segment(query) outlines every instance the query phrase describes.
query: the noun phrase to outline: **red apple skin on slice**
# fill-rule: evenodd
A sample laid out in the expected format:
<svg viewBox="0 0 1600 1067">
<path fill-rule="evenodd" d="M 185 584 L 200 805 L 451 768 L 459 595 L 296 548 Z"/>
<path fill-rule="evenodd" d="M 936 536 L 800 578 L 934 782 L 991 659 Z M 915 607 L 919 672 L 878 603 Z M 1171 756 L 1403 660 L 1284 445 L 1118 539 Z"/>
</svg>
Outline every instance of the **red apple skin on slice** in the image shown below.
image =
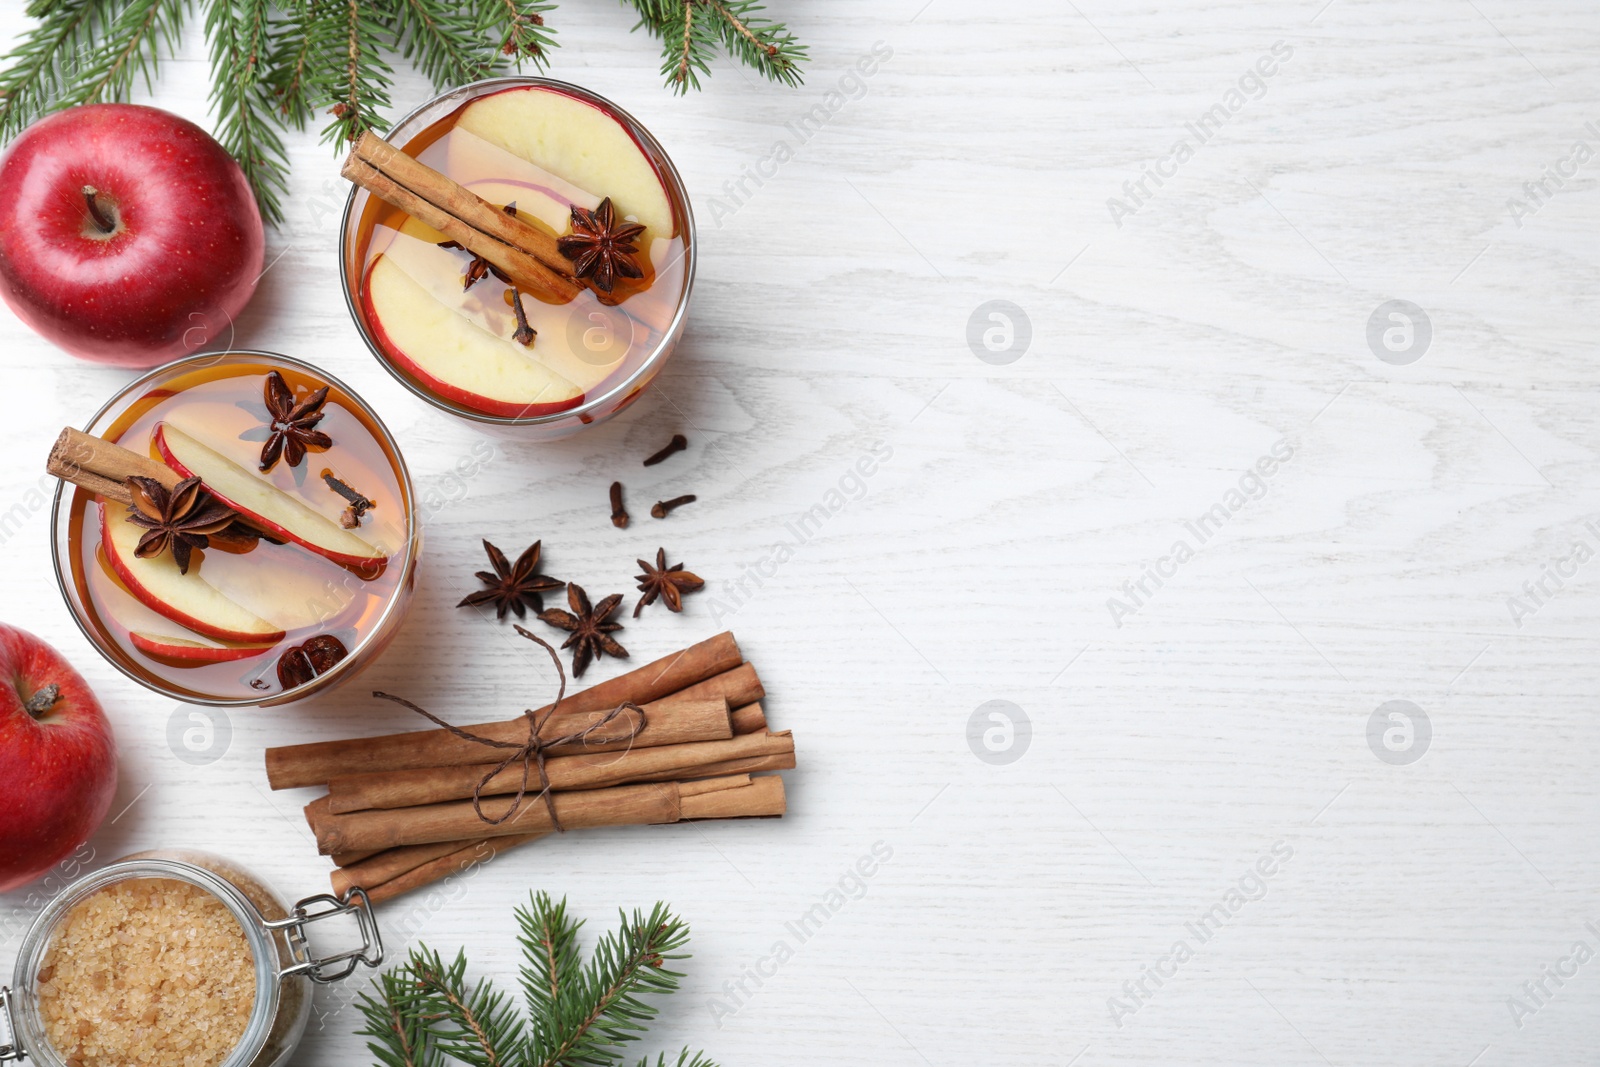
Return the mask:
<svg viewBox="0 0 1600 1067">
<path fill-rule="evenodd" d="M 101 542 L 110 566 L 131 594 L 149 608 L 195 632 L 221 641 L 270 645 L 285 638 L 285 632 L 226 597 L 204 580 L 192 564 L 188 574 L 181 574 L 169 554 L 140 560 L 134 553 L 142 532 L 139 526 L 111 517 L 105 504 L 101 504 Z"/>
<path fill-rule="evenodd" d="M 374 306 L 371 293 L 372 274 L 379 261 L 375 260 L 364 279 L 360 294 L 363 313 L 376 340 L 385 353 L 408 374 L 429 390 L 449 401 L 487 415 L 508 418 L 530 418 L 553 414 L 572 409 L 584 402 L 583 394 L 555 403 L 522 403 L 494 399 L 468 390 L 441 379 L 423 369 L 387 332 Z M 464 321 L 463 328 L 475 328 Z"/>
<path fill-rule="evenodd" d="M 270 650 L 274 646 L 223 646 L 209 645 L 184 638 L 130 630 L 129 637 L 134 647 L 148 656 L 167 661 L 195 666 L 241 660 L 260 655 Z"/>
<path fill-rule="evenodd" d="M 388 556 L 286 493 L 173 426 L 161 422 L 154 431 L 153 440 L 164 462 L 185 477 L 199 477 L 212 496 L 273 536 L 287 540 L 343 566 L 369 572 L 385 563 Z"/>
</svg>

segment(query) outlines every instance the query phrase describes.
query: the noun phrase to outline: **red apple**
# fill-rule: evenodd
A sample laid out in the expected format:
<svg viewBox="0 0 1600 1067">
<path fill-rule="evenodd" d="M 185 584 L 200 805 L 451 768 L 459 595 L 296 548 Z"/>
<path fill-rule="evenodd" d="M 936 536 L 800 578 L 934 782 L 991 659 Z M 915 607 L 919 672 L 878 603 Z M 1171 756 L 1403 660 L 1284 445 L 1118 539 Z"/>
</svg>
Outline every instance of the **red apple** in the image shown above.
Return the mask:
<svg viewBox="0 0 1600 1067">
<path fill-rule="evenodd" d="M 54 648 L 23 630 L 0 623 L 0 783 L 0 892 L 37 880 L 86 841 L 105 817 L 117 785 L 116 749 L 110 725 L 87 683 Z"/>
<path fill-rule="evenodd" d="M 149 367 L 186 355 L 209 343 L 230 338 L 233 320 L 251 296 L 263 267 L 264 239 L 260 216 L 247 181 L 235 160 L 200 127 L 160 109 L 131 104 L 94 104 L 66 109 L 36 122 L 18 137 L 0 163 L 0 294 L 19 317 L 42 336 L 79 358 L 128 367 Z"/>
</svg>

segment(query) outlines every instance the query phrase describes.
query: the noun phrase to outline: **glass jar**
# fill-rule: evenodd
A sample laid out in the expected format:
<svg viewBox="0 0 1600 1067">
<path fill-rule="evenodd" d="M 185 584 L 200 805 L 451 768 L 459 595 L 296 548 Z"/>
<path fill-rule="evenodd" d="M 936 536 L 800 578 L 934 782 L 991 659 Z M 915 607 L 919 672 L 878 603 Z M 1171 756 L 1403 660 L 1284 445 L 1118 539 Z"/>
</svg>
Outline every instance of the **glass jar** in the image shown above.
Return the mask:
<svg viewBox="0 0 1600 1067">
<path fill-rule="evenodd" d="M 273 370 L 306 388 L 319 383 L 331 388 L 321 429 L 332 429 L 334 449 L 308 455 L 299 471 L 308 483 L 319 484 L 316 470 L 336 455 L 357 455 L 357 473 L 378 484 L 364 486 L 342 466 L 344 476 L 379 499 L 361 531 L 380 525 L 393 551 L 379 576 L 365 575 L 265 538 L 253 553 L 236 557 L 218 552 L 215 562 L 224 566 L 280 553 L 283 603 L 282 634 L 274 646 L 253 657 L 200 662 L 165 659 L 138 645 L 139 618 L 153 620 L 155 631 L 185 634 L 184 628 L 131 603 L 127 620 L 107 605 L 134 600 L 101 563 L 104 551 L 94 513 L 94 495 L 64 480 L 56 490 L 51 517 L 52 556 L 60 590 L 80 629 L 107 661 L 131 679 L 160 694 L 191 705 L 232 708 L 269 707 L 297 701 L 346 681 L 375 660 L 396 636 L 413 598 L 422 541 L 413 483 L 397 442 L 371 407 L 343 382 L 313 365 L 277 353 L 235 350 L 197 355 L 166 364 L 126 385 L 89 419 L 83 430 L 146 453 L 148 445 L 130 434 L 163 411 L 182 413 L 190 398 L 200 410 L 232 412 L 223 440 L 264 440 L 265 431 L 244 405 L 259 403 L 260 379 Z M 290 648 L 321 634 L 333 634 L 347 650 L 343 658 L 300 684 L 288 685 L 274 667 Z M 255 588 L 257 597 L 274 591 Z"/>
<path fill-rule="evenodd" d="M 241 927 L 253 967 L 255 992 L 241 1038 L 219 1062 L 219 1067 L 276 1067 L 285 1064 L 299 1043 L 311 1011 L 311 987 L 348 977 L 360 964 L 376 968 L 384 957 L 378 925 L 365 893 L 357 887 L 340 898 L 325 894 L 308 897 L 290 906 L 251 873 L 215 855 L 186 850 L 162 850 L 133 855 L 75 880 L 45 906 L 24 936 L 10 987 L 0 987 L 0 1063 L 30 1059 L 43 1067 L 67 1067 L 67 1061 L 49 1039 L 41 988 L 48 983 L 56 961 L 48 954 L 64 938 L 74 909 L 99 892 L 145 880 L 182 882 L 221 902 Z M 320 958 L 311 953 L 306 928 L 317 921 L 344 915 L 355 919 L 362 946 Z"/>
<path fill-rule="evenodd" d="M 604 382 L 574 406 L 543 414 L 493 414 L 458 401 L 421 381 L 392 357 L 383 345 L 361 294 L 374 204 L 371 194 L 359 186 L 352 187 L 341 220 L 340 272 L 346 303 L 355 325 L 378 362 L 404 387 L 431 405 L 507 438 L 540 440 L 558 438 L 613 417 L 636 400 L 664 366 L 682 338 L 695 275 L 697 245 L 692 208 L 683 179 L 663 147 L 635 118 L 606 98 L 575 85 L 555 79 L 507 75 L 457 87 L 431 99 L 394 123 L 384 138 L 404 151 L 413 140 L 424 140 L 431 128 L 474 100 L 510 89 L 525 87 L 547 88 L 586 103 L 618 122 L 650 162 L 668 198 L 682 245 L 682 287 L 669 320 L 659 337 L 635 362 L 629 357 L 626 372 Z M 610 317 L 591 314 L 569 318 L 567 331 L 583 338 L 581 345 L 610 352 L 626 330 Z"/>
</svg>

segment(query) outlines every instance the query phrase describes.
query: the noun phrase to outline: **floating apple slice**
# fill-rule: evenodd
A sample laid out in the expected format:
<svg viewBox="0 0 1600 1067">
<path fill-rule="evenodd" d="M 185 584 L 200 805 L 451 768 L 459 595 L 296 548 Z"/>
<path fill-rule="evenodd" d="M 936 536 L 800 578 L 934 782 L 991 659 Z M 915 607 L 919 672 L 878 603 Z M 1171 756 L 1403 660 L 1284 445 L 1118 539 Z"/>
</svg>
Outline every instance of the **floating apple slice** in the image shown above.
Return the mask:
<svg viewBox="0 0 1600 1067">
<path fill-rule="evenodd" d="M 132 631 L 129 635 L 131 643 L 140 651 L 150 656 L 178 663 L 200 665 L 242 660 L 268 652 L 273 646 L 229 646 L 211 645 L 179 637 Z"/>
<path fill-rule="evenodd" d="M 223 594 L 206 581 L 192 563 L 188 574 L 181 573 L 170 553 L 142 560 L 135 553 L 143 530 L 133 523 L 113 520 L 101 504 L 101 535 L 108 562 L 132 595 L 152 610 L 202 635 L 224 641 L 244 643 L 272 644 L 286 636 L 284 631 Z"/>
<path fill-rule="evenodd" d="M 577 186 L 530 161 L 476 135 L 458 124 L 447 138 L 446 173 L 466 175 L 497 175 L 496 179 L 467 182 L 467 187 L 490 202 L 500 206 L 515 199 L 520 212 L 530 214 L 558 234 L 565 234 L 570 226 L 570 207 L 574 204 L 591 210 L 598 206 L 601 197 Z"/>
<path fill-rule="evenodd" d="M 159 453 L 168 465 L 186 477 L 198 476 L 214 497 L 263 530 L 347 567 L 370 569 L 387 561 L 387 555 L 285 492 L 167 422 L 156 426 L 153 438 Z"/>
<path fill-rule="evenodd" d="M 464 130 L 579 187 L 611 198 L 621 216 L 632 216 L 647 227 L 647 237 L 673 237 L 675 230 L 670 202 L 655 167 L 625 127 L 605 111 L 558 90 L 522 86 L 479 97 L 462 110 L 454 130 Z"/>
<path fill-rule="evenodd" d="M 579 402 L 584 390 L 522 352 L 516 343 L 492 334 L 434 296 L 391 259 L 392 250 L 378 257 L 370 267 L 362 293 L 368 319 L 384 349 L 405 369 L 441 397 L 493 416 L 524 417 L 561 411 Z M 459 290 L 459 267 L 446 250 L 436 250 L 447 256 L 454 286 Z M 395 241 L 419 243 L 402 234 Z"/>
<path fill-rule="evenodd" d="M 513 338 L 518 326 L 514 313 L 504 297 L 504 285 L 489 277 L 464 290 L 462 281 L 465 261 L 455 253 L 438 245 L 443 236 L 413 219 L 406 220 L 383 254 L 432 297 L 474 326 L 499 339 L 514 361 L 532 361 L 575 390 L 565 396 L 546 394 L 533 402 L 554 403 L 582 394 L 601 382 L 643 331 L 630 316 L 600 306 L 586 294 L 570 305 L 550 305 L 525 296 L 522 302 L 526 319 L 538 335 L 534 344 L 526 347 Z M 595 325 L 587 315 L 604 315 L 602 324 L 611 332 L 590 336 Z"/>
</svg>

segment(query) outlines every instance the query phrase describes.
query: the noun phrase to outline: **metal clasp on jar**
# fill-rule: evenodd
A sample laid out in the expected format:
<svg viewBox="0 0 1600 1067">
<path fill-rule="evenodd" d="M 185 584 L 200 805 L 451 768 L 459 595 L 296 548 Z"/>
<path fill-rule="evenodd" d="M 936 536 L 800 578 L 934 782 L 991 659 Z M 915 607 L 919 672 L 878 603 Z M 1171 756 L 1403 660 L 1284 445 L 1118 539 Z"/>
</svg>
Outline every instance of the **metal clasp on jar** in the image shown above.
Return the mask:
<svg viewBox="0 0 1600 1067">
<path fill-rule="evenodd" d="M 384 954 L 379 928 L 366 892 L 359 887 L 353 887 L 340 898 L 327 893 L 304 898 L 296 903 L 291 914 L 282 920 L 269 921 L 262 924 L 269 930 L 282 931 L 294 963 L 280 972 L 280 979 L 302 974 L 318 984 L 327 984 L 348 977 L 360 963 L 375 968 L 382 963 Z M 306 928 L 313 923 L 342 915 L 354 915 L 362 941 L 361 947 L 321 958 L 312 955 Z M 0 1046 L 0 1057 L 3 1057 L 5 1046 Z"/>
<path fill-rule="evenodd" d="M 18 1034 L 18 1029 L 16 1021 L 12 1014 L 12 995 L 10 989 L 0 985 L 0 1063 L 22 1061 L 25 1057 Z"/>
</svg>

